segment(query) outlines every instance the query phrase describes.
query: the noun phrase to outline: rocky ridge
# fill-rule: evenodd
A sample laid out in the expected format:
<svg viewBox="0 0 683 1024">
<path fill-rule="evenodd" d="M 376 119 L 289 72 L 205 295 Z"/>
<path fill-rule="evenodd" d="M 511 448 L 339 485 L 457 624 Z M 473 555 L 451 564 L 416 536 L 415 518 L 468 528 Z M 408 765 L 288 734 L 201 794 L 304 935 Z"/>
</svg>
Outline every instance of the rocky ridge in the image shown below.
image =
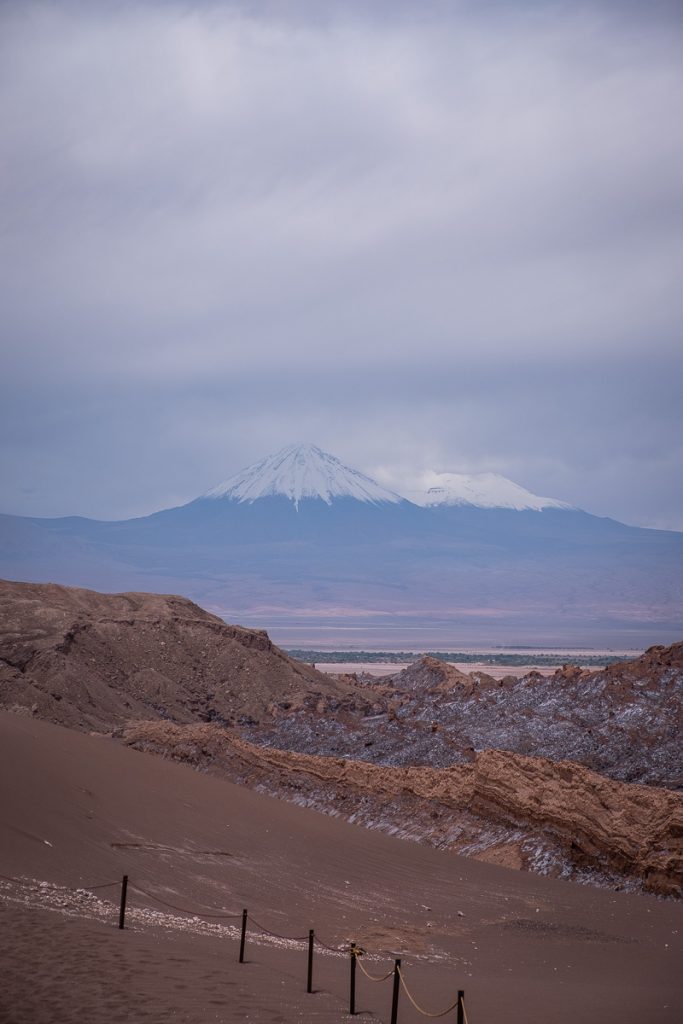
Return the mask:
<svg viewBox="0 0 683 1024">
<path fill-rule="evenodd" d="M 426 656 L 402 671 L 379 679 L 367 676 L 342 699 L 332 694 L 323 702 L 309 700 L 296 715 L 280 714 L 271 725 L 246 730 L 249 739 L 272 746 L 326 756 L 344 756 L 392 766 L 423 765 L 442 767 L 471 762 L 477 751 L 492 748 L 554 760 L 571 760 L 618 781 L 683 789 L 683 770 L 680 739 L 683 728 L 683 642 L 667 647 L 653 646 L 640 658 L 591 672 L 568 664 L 549 677 L 533 672 L 520 678 L 510 675 L 498 681 L 482 672 L 463 673 L 454 666 Z"/>
<path fill-rule="evenodd" d="M 10 710 L 24 710 L 54 723 L 86 730 L 107 732 L 133 718 L 166 719 L 178 722 L 216 721 L 227 725 L 254 722 L 270 715 L 273 707 L 294 708 L 306 698 L 344 697 L 347 688 L 305 664 L 292 660 L 271 642 L 265 632 L 232 626 L 181 597 L 135 593 L 108 595 L 63 586 L 0 582 L 0 706 Z"/>
</svg>

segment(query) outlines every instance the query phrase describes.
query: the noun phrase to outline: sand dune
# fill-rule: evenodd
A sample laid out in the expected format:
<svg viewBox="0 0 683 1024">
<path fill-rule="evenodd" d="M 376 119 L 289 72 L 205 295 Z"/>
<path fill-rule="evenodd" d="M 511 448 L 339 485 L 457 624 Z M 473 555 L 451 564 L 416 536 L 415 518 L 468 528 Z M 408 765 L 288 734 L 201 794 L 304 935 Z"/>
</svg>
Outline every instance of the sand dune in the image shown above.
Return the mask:
<svg viewBox="0 0 683 1024">
<path fill-rule="evenodd" d="M 2 881 L 2 954 L 6 977 L 0 998 L 0 1019 L 10 1021 L 237 1021 L 346 1020 L 347 959 L 317 952 L 314 995 L 305 994 L 305 946 L 249 938 L 249 965 L 238 965 L 234 922 L 208 919 L 205 926 L 131 889 L 130 928 L 120 933 L 108 897 L 116 898 L 117 888 L 78 895 L 74 888 L 117 880 L 126 871 L 135 885 L 173 905 L 211 912 L 248 909 L 270 930 L 304 936 L 311 926 L 331 946 L 361 941 L 378 971 L 400 954 L 417 999 L 433 1009 L 445 1007 L 459 987 L 465 990 L 470 1024 L 489 1022 L 614 1024 L 674 1022 L 683 1013 L 683 987 L 679 974 L 683 912 L 680 905 L 648 897 L 597 891 L 482 864 L 349 825 L 123 747 L 108 739 L 80 734 L 21 716 L 0 714 L 0 828 L 2 876 L 44 881 L 63 890 Z M 359 982 L 359 1008 L 389 1020 L 389 984 L 375 985 Z M 398 1015 L 402 1024 L 421 1019 L 404 998 Z"/>
</svg>

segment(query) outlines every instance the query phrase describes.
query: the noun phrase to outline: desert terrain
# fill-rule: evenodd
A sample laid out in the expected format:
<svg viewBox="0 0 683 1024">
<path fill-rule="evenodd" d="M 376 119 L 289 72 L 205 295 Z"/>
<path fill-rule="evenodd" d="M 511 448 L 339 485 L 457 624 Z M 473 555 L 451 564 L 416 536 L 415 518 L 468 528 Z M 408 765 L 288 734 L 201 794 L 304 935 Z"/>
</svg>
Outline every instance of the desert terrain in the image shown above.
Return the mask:
<svg viewBox="0 0 683 1024">
<path fill-rule="evenodd" d="M 594 889 L 481 863 L 415 843 L 409 843 L 299 808 L 160 758 L 130 750 L 106 737 L 85 735 L 21 715 L 1 713 L 2 954 L 5 978 L 0 999 L 2 1019 L 13 1022 L 104 1021 L 337 1021 L 347 1019 L 348 957 L 316 947 L 313 995 L 306 994 L 306 944 L 248 931 L 247 964 L 238 964 L 238 920 L 200 916 L 239 913 L 244 906 L 270 932 L 305 937 L 311 927 L 328 946 L 344 948 L 353 939 L 367 950 L 364 966 L 373 974 L 384 973 L 399 955 L 413 996 L 428 1010 L 444 1009 L 463 988 L 470 1024 L 485 1021 L 598 1024 L 678 1021 L 683 1007 L 683 986 L 677 966 L 683 951 L 681 903 Z M 358 977 L 358 1007 L 366 1020 L 389 1020 L 390 982 L 374 983 Z M 127 928 L 118 930 L 118 881 L 125 872 L 131 877 Z M 406 1023 L 422 1019 L 404 997 L 398 1018 Z"/>
<path fill-rule="evenodd" d="M 570 665 L 550 675 L 496 678 L 424 658 L 381 679 L 351 674 L 328 675 L 286 656 L 264 633 L 226 624 L 183 598 L 141 594 L 106 595 L 54 586 L 1 583 L 0 588 L 0 780 L 0 902 L 6 982 L 0 996 L 0 1019 L 22 1024 L 37 1021 L 335 1021 L 348 1019 L 349 943 L 364 947 L 363 969 L 382 976 L 399 956 L 412 999 L 429 1012 L 447 1008 L 462 988 L 469 1022 L 661 1022 L 681 1019 L 683 990 L 676 967 L 682 949 L 683 823 L 679 746 L 683 645 L 650 648 L 641 659 L 592 672 Z M 357 1005 L 365 1019 L 390 1020 L 391 980 L 372 982 L 359 971 Z M 306 938 L 315 928 L 314 994 L 306 993 Z M 248 907 L 247 964 L 238 964 L 240 913 Z M 125 930 L 117 928 L 121 877 L 130 878 Z M 401 988 L 399 1021 L 423 1020 Z"/>
</svg>

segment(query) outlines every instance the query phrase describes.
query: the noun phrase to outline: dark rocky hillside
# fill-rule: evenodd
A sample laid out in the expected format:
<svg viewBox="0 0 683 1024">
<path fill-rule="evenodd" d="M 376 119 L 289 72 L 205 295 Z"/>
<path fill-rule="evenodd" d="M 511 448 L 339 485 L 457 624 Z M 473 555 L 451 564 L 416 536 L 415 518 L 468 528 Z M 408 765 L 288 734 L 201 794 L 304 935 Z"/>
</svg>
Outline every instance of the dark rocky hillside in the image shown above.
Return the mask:
<svg viewBox="0 0 683 1024">
<path fill-rule="evenodd" d="M 478 751 L 492 748 L 558 760 L 573 760 L 615 780 L 680 789 L 683 785 L 683 768 L 680 739 L 683 726 L 683 642 L 667 647 L 652 647 L 640 658 L 591 672 L 567 665 L 547 678 L 535 672 L 519 679 L 510 675 L 499 681 L 481 672 L 466 673 L 427 656 L 403 671 L 380 680 L 364 677 L 364 688 L 340 700 L 335 694 L 326 699 L 322 715 L 319 701 L 309 701 L 303 713 L 281 715 L 272 725 L 247 730 L 250 739 L 284 749 L 323 755 L 349 757 L 392 766 L 424 765 L 439 768 L 472 761 Z"/>
</svg>

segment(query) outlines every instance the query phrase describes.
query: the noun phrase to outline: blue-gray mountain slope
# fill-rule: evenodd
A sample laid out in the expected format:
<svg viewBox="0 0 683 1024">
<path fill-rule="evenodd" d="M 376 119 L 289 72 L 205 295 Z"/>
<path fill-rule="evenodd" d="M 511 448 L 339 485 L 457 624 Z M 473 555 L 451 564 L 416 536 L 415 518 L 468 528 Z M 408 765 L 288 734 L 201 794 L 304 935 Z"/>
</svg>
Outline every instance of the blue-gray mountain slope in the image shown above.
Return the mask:
<svg viewBox="0 0 683 1024">
<path fill-rule="evenodd" d="M 419 506 L 394 495 L 384 500 L 381 489 L 364 498 L 330 492 L 328 480 L 322 496 L 301 493 L 314 485 L 297 479 L 298 492 L 259 494 L 245 501 L 229 493 L 204 496 L 180 507 L 121 522 L 102 522 L 77 517 L 46 519 L 0 516 L 0 575 L 16 580 L 57 582 L 103 590 L 145 590 L 183 593 L 233 621 L 300 630 L 347 627 L 383 643 L 392 636 L 402 645 L 432 629 L 452 643 L 570 643 L 594 646 L 634 646 L 673 641 L 683 633 L 683 533 L 639 529 L 573 509 L 551 508 L 534 511 L 454 505 Z"/>
</svg>

